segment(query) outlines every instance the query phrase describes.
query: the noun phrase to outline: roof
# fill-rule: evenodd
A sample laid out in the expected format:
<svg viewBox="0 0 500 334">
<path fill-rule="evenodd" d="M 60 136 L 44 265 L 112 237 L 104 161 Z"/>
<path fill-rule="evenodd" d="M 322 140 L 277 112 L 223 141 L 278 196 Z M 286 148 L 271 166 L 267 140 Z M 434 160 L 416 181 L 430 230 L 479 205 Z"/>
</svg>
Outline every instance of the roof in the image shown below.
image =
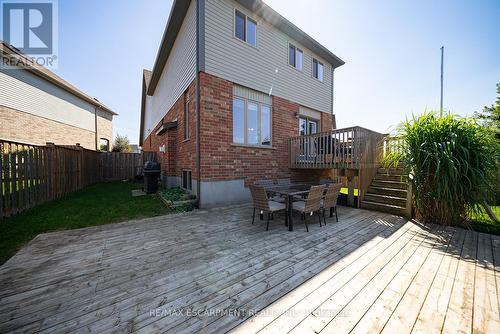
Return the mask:
<svg viewBox="0 0 500 334">
<path fill-rule="evenodd" d="M 141 103 L 141 107 L 140 126 L 139 145 L 143 146 L 143 140 L 144 130 L 143 128 L 145 112 L 146 103 L 146 99 L 148 87 L 150 84 L 152 74 L 151 70 L 143 69 L 143 79 Z"/>
<path fill-rule="evenodd" d="M 262 0 L 234 0 L 244 7 L 260 16 L 263 20 L 293 38 L 306 47 L 331 64 L 335 68 L 346 63 L 322 45 L 267 5 Z M 147 95 L 153 95 L 160 78 L 165 65 L 190 4 L 191 0 L 175 0 L 172 7 L 155 62 L 151 76 L 150 83 L 147 90 Z"/>
<path fill-rule="evenodd" d="M 78 97 L 87 102 L 113 115 L 119 115 L 95 98 L 88 95 L 83 92 L 51 71 L 44 67 L 32 62 L 29 58 L 16 48 L 5 42 L 0 40 L 0 52 L 9 56 L 18 58 L 24 69 L 53 84 Z"/>
<path fill-rule="evenodd" d="M 169 56 L 170 52 L 173 47 L 175 40 L 183 22 L 185 16 L 189 8 L 191 0 L 174 0 L 163 36 L 160 44 L 159 51 L 156 58 L 151 77 L 150 84 L 147 90 L 148 95 L 153 95 L 164 68 Z"/>
<path fill-rule="evenodd" d="M 149 85 L 151 80 L 152 72 L 152 71 L 145 69 L 143 69 L 143 76 L 146 87 L 146 89 Z"/>
</svg>

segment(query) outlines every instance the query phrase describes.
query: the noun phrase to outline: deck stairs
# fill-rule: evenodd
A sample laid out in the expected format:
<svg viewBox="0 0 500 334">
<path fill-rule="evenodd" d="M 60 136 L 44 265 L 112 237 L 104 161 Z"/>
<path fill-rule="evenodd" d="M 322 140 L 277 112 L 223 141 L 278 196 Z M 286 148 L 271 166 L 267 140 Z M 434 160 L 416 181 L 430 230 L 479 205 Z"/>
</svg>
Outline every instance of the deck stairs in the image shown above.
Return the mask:
<svg viewBox="0 0 500 334">
<path fill-rule="evenodd" d="M 408 189 L 407 176 L 404 175 L 404 169 L 401 165 L 396 168 L 387 169 L 382 167 L 378 169 L 377 173 L 367 191 L 361 204 L 361 207 L 366 209 L 385 212 L 397 215 L 403 216 L 406 214 Z"/>
</svg>

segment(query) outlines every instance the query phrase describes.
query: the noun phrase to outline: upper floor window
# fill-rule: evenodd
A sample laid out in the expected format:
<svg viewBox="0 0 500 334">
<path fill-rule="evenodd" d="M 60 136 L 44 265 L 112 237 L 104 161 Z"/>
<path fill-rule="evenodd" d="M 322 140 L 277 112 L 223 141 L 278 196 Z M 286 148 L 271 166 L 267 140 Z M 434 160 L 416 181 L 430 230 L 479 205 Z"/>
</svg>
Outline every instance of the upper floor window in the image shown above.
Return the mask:
<svg viewBox="0 0 500 334">
<path fill-rule="evenodd" d="M 323 81 L 323 76 L 324 68 L 323 64 L 316 59 L 313 59 L 313 77 L 321 81 Z"/>
<path fill-rule="evenodd" d="M 303 66 L 303 51 L 295 46 L 291 44 L 289 44 L 289 64 L 299 70 L 302 70 Z"/>
<path fill-rule="evenodd" d="M 268 105 L 240 98 L 233 98 L 233 143 L 251 145 L 271 145 L 271 107 Z"/>
<path fill-rule="evenodd" d="M 100 151 L 109 151 L 109 140 L 105 138 L 100 138 L 99 147 Z"/>
<path fill-rule="evenodd" d="M 257 23 L 253 20 L 244 14 L 237 10 L 235 10 L 235 29 L 234 33 L 237 38 L 250 44 L 256 47 L 257 33 Z"/>
</svg>

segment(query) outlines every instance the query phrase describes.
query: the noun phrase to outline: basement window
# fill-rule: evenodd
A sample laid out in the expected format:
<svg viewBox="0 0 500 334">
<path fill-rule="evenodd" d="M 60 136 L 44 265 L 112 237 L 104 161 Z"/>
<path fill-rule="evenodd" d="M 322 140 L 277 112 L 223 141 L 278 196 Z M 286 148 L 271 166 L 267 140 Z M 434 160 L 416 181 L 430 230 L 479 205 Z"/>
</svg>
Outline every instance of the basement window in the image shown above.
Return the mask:
<svg viewBox="0 0 500 334">
<path fill-rule="evenodd" d="M 189 170 L 182 170 L 182 188 L 192 191 L 192 172 Z"/>
</svg>

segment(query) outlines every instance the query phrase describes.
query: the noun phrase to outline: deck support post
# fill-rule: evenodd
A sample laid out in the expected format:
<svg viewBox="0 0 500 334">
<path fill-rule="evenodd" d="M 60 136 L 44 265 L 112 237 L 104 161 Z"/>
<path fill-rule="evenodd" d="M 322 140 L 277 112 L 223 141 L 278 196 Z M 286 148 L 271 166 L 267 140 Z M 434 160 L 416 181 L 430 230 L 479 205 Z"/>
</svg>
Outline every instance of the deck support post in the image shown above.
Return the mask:
<svg viewBox="0 0 500 334">
<path fill-rule="evenodd" d="M 411 180 L 408 180 L 407 192 L 406 207 L 405 214 L 406 218 L 410 220 L 413 218 L 412 215 L 412 202 L 413 192 Z"/>
<path fill-rule="evenodd" d="M 347 178 L 348 196 L 348 206 L 354 207 L 354 187 L 353 176 L 348 176 Z"/>
</svg>

